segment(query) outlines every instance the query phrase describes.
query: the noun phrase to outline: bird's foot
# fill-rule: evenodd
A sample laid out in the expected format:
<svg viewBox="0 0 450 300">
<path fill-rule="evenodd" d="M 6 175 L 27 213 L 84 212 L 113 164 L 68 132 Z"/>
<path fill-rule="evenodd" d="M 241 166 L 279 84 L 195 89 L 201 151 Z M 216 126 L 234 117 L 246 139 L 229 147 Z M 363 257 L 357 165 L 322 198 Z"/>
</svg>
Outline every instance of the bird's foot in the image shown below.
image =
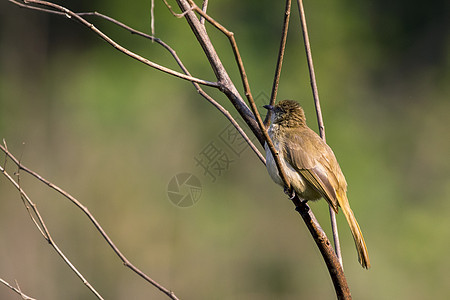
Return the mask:
<svg viewBox="0 0 450 300">
<path fill-rule="evenodd" d="M 292 200 L 294 199 L 296 194 L 295 193 L 294 189 L 290 188 L 292 189 L 290 189 L 286 187 L 284 188 L 284 192 L 287 196 L 288 194 L 289 199 Z"/>
</svg>

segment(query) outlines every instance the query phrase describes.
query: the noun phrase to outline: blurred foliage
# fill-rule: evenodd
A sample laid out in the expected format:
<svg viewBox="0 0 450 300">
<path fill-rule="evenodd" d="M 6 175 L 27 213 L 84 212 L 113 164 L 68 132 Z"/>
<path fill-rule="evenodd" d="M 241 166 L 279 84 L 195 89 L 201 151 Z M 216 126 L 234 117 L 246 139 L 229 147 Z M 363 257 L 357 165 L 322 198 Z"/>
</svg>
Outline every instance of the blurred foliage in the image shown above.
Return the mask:
<svg viewBox="0 0 450 300">
<path fill-rule="evenodd" d="M 23 163 L 72 194 L 90 209 L 123 252 L 134 263 L 183 299 L 334 299 L 333 288 L 322 259 L 302 222 L 278 186 L 272 183 L 263 166 L 249 149 L 233 160 L 228 170 L 213 182 L 193 160 L 209 142 L 216 141 L 228 123 L 215 109 L 198 95 L 190 84 L 144 66 L 119 53 L 80 25 L 63 18 L 22 9 L 6 1 L 0 1 L 0 137 L 5 138 L 11 151 L 21 158 Z M 345 0 L 305 3 L 328 142 L 333 147 L 349 184 L 349 199 L 366 237 L 373 268 L 369 271 L 362 270 L 357 262 L 352 240 L 343 216 L 338 215 L 346 273 L 354 299 L 447 299 L 450 294 L 447 252 L 450 246 L 450 159 L 449 118 L 450 66 L 449 1 L 365 1 Z M 21 183 L 35 201 L 60 247 L 103 296 L 110 299 L 166 299 L 159 292 L 123 267 L 84 216 L 66 200 L 23 173 Z M 91 294 L 48 246 L 31 223 L 16 191 L 3 177 L 0 181 L 0 277 L 12 283 L 17 279 L 23 291 L 39 299 L 88 299 Z M 254 93 L 261 106 L 271 89 L 284 5 L 275 1 L 210 1 L 209 13 L 236 34 Z M 299 25 L 297 7 L 293 5 L 292 20 L 278 98 L 296 98 L 304 106 L 312 128 L 317 129 Z M 207 60 L 183 19 L 173 18 L 160 0 L 155 2 L 156 35 L 174 47 L 194 76 L 214 80 Z M 149 1 L 137 1 L 133 5 L 120 1 L 65 1 L 64 5 L 76 11 L 98 11 L 115 18 L 139 30 L 150 31 Z M 159 46 L 95 18 L 90 18 L 97 26 L 123 45 L 160 64 L 176 68 L 175 62 Z M 167 199 L 167 183 L 179 172 L 195 173 L 203 184 L 202 198 L 193 208 L 179 209 Z M 240 81 L 227 40 L 209 25 L 208 30 L 221 58 L 237 85 Z M 311 204 L 325 230 L 329 232 L 326 203 L 322 201 Z M 18 299 L 4 286 L 0 291 L 0 299 Z M 232 107 L 222 95 L 212 90 L 213 95 L 231 111 Z M 12 174 L 15 170 L 10 162 L 6 165 Z"/>
</svg>

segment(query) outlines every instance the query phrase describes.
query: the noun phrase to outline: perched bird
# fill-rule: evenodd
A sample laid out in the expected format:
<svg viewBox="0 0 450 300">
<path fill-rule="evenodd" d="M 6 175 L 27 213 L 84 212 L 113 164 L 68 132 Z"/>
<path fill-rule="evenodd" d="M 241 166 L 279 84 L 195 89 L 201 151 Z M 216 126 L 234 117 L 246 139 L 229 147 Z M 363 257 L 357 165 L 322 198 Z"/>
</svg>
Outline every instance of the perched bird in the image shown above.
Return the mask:
<svg viewBox="0 0 450 300">
<path fill-rule="evenodd" d="M 347 199 L 347 183 L 334 154 L 330 147 L 312 130 L 306 124 L 306 120 L 303 108 L 294 100 L 284 100 L 273 106 L 269 105 L 263 106 L 272 112 L 268 132 L 280 159 L 282 167 L 293 190 L 302 200 L 317 200 L 323 197 L 337 214 L 339 206 L 342 210 L 351 230 L 358 254 L 359 261 L 363 268 L 369 269 L 370 265 L 367 248 L 362 233 Z M 266 142 L 265 146 L 267 170 L 274 182 L 284 187 L 284 184 L 280 176 L 272 154 Z"/>
</svg>

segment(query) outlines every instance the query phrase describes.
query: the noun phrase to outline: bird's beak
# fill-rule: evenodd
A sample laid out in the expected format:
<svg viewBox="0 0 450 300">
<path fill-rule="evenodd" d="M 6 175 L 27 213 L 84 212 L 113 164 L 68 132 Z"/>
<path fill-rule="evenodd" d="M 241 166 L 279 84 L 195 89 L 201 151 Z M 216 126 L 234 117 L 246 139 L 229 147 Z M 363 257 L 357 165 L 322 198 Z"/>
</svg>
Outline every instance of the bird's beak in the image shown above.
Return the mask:
<svg viewBox="0 0 450 300">
<path fill-rule="evenodd" d="M 271 105 L 264 105 L 263 107 L 270 111 L 271 109 L 272 111 L 274 107 Z"/>
</svg>

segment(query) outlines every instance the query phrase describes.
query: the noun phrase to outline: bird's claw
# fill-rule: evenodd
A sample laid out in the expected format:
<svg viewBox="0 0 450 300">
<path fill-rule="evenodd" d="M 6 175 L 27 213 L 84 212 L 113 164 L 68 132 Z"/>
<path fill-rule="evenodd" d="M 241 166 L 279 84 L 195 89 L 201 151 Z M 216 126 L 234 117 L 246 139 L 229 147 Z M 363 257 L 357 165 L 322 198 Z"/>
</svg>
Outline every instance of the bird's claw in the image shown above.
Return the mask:
<svg viewBox="0 0 450 300">
<path fill-rule="evenodd" d="M 288 194 L 289 199 L 292 200 L 295 198 L 295 194 L 296 195 L 294 190 L 292 189 L 290 189 L 286 187 L 284 188 L 284 192 L 287 196 Z"/>
</svg>

